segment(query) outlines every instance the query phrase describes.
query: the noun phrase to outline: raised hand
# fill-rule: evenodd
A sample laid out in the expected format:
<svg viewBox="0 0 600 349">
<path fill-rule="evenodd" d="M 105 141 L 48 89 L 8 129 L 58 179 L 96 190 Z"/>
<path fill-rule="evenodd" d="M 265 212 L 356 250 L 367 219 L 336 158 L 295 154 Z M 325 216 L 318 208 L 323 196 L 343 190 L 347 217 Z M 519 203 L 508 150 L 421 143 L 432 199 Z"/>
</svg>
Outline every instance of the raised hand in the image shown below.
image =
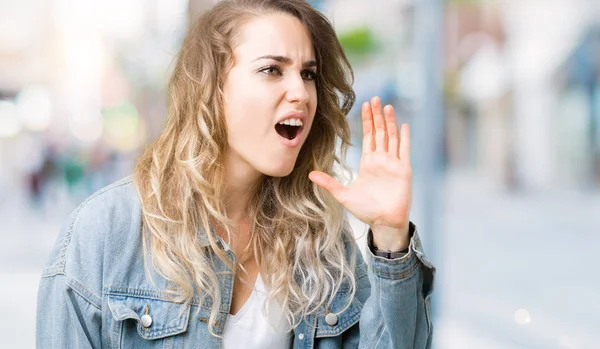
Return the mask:
<svg viewBox="0 0 600 349">
<path fill-rule="evenodd" d="M 373 97 L 370 102 L 366 102 L 362 105 L 363 137 L 363 149 L 357 178 L 350 186 L 346 187 L 324 172 L 312 171 L 309 175 L 310 180 L 329 192 L 351 213 L 360 220 L 369 225 L 373 231 L 374 244 L 380 249 L 396 251 L 401 250 L 408 246 L 409 240 L 408 232 L 412 195 L 412 167 L 410 161 L 410 132 L 408 124 L 402 124 L 399 132 L 393 107 L 389 104 L 383 108 L 379 97 Z"/>
</svg>

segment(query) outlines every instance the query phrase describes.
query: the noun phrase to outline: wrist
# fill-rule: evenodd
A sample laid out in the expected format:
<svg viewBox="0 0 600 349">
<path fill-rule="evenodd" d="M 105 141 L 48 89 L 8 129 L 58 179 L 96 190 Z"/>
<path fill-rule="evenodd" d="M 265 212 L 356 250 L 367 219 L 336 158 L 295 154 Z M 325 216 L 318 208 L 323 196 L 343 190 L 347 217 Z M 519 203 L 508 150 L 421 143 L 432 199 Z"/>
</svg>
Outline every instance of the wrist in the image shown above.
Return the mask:
<svg viewBox="0 0 600 349">
<path fill-rule="evenodd" d="M 376 249 L 384 251 L 400 251 L 408 248 L 410 241 L 410 225 L 407 225 L 406 228 L 400 228 L 402 229 L 384 226 L 375 226 L 371 227 L 372 233 L 372 244 Z"/>
</svg>

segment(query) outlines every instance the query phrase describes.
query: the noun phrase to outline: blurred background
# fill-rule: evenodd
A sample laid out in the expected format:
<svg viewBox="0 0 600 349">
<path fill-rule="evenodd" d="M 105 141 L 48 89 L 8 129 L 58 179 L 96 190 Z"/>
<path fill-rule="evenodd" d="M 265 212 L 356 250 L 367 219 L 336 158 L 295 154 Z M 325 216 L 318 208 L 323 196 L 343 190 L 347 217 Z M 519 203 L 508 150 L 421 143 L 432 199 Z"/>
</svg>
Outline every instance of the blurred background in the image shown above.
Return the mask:
<svg viewBox="0 0 600 349">
<path fill-rule="evenodd" d="M 434 302 L 435 348 L 600 348 L 600 120 L 600 0 L 325 0 L 310 2 L 332 20 L 354 68 L 357 105 L 377 94 L 397 108 L 399 121 L 412 125 L 415 194 L 412 217 L 419 227 L 426 253 L 438 267 Z M 143 147 L 159 135 L 166 116 L 166 85 L 174 58 L 190 21 L 216 0 L 1 0 L 0 5 L 0 285 L 0 336 L 4 348 L 33 348 L 35 344 L 35 309 L 39 276 L 63 223 L 71 210 L 94 191 L 130 173 Z M 356 170 L 360 156 L 361 134 L 359 108 L 349 114 L 355 146 L 347 156 L 348 164 Z M 365 229 L 353 219 L 357 232 Z"/>
</svg>

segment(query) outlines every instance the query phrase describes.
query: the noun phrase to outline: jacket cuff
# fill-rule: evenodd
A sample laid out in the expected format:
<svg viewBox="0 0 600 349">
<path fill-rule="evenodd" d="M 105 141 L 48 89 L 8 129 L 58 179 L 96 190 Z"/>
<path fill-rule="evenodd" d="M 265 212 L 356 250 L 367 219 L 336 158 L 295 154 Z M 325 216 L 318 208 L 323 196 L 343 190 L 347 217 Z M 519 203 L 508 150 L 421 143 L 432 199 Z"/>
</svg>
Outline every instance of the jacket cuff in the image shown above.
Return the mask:
<svg viewBox="0 0 600 349">
<path fill-rule="evenodd" d="M 373 255 L 373 247 L 370 243 L 367 250 L 367 259 L 374 274 L 380 277 L 388 279 L 401 279 L 406 278 L 418 271 L 419 266 L 423 265 L 434 272 L 435 268 L 424 256 L 423 249 L 416 226 L 410 221 L 409 228 L 409 235 L 411 236 L 408 251 L 404 256 L 394 259 L 389 259 Z M 372 232 L 370 228 L 368 234 L 369 234 L 368 241 L 372 241 Z"/>
</svg>

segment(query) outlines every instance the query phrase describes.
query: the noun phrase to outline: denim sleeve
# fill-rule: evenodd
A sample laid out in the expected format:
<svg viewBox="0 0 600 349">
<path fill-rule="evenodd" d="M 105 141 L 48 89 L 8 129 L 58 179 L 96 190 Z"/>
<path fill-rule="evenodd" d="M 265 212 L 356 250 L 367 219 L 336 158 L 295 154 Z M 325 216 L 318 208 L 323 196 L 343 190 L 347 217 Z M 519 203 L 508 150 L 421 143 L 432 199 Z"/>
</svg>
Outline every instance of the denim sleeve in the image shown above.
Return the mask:
<svg viewBox="0 0 600 349">
<path fill-rule="evenodd" d="M 415 226 L 411 223 L 412 236 L 410 242 L 408 253 L 401 258 L 393 259 L 388 259 L 376 256 L 367 247 L 368 278 L 370 282 L 370 292 L 364 302 L 359 323 L 360 340 L 358 348 L 411 348 L 418 349 L 431 347 L 433 329 L 430 311 L 431 306 L 430 299 L 433 288 L 433 281 L 435 273 L 435 268 L 424 256 L 422 246 Z"/>
<path fill-rule="evenodd" d="M 90 261 L 97 261 L 101 249 L 98 242 L 90 235 L 93 231 L 90 226 L 95 215 L 93 209 L 87 208 L 83 204 L 71 214 L 65 226 L 61 231 L 52 252 L 48 263 L 43 271 L 38 291 L 36 322 L 36 347 L 41 349 L 50 348 L 101 348 L 102 308 L 101 290 L 96 286 L 99 272 L 99 267 Z"/>
</svg>

